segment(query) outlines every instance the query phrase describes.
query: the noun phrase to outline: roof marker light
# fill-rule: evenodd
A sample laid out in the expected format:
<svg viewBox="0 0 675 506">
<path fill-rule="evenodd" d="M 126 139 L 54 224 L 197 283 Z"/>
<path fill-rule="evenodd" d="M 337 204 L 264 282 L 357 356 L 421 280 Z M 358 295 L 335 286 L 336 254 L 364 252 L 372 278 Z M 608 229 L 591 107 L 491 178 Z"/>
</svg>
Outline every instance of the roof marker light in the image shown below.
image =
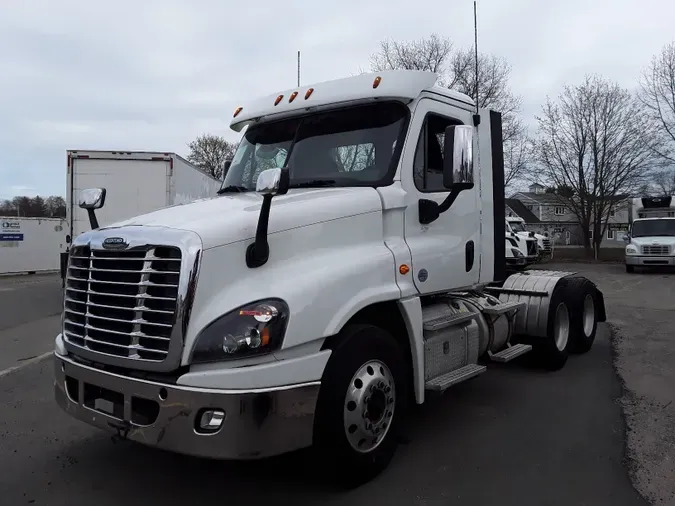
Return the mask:
<svg viewBox="0 0 675 506">
<path fill-rule="evenodd" d="M 312 94 L 314 90 L 313 88 L 310 88 L 306 91 L 305 96 L 305 100 L 307 100 Z"/>
<path fill-rule="evenodd" d="M 276 106 L 280 103 L 283 98 L 283 95 L 279 95 L 276 99 L 274 103 L 275 107 Z"/>
<path fill-rule="evenodd" d="M 297 97 L 298 93 L 299 92 L 295 91 L 290 95 L 289 99 L 289 103 L 293 102 L 293 100 Z"/>
<path fill-rule="evenodd" d="M 237 117 L 237 115 L 243 110 L 243 106 L 242 108 L 241 106 L 237 108 L 234 112 L 233 117 Z"/>
<path fill-rule="evenodd" d="M 379 85 L 381 82 L 381 77 L 379 76 L 377 76 L 374 80 L 372 85 L 373 89 L 376 89 Z"/>
</svg>

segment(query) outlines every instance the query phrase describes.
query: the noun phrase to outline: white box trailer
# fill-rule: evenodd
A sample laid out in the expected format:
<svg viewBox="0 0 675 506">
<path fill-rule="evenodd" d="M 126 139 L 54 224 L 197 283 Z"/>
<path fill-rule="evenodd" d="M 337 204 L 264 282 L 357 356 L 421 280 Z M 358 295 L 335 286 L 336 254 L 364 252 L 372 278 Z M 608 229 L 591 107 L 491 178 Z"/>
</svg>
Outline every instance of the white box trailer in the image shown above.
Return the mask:
<svg viewBox="0 0 675 506">
<path fill-rule="evenodd" d="M 14 274 L 47 271 L 59 271 L 58 253 L 65 247 L 65 240 L 64 231 L 66 227 L 66 220 L 61 218 L 0 217 L 0 274 Z"/>
<path fill-rule="evenodd" d="M 81 190 L 89 188 L 106 188 L 105 207 L 96 214 L 101 227 L 163 208 L 214 196 L 220 187 L 221 181 L 206 173 L 175 153 L 161 152 L 68 150 L 67 155 L 67 225 L 64 232 L 66 246 L 61 251 L 61 270 L 63 275 L 68 245 L 79 235 L 91 229 L 87 212 L 78 206 L 78 197 Z"/>
</svg>

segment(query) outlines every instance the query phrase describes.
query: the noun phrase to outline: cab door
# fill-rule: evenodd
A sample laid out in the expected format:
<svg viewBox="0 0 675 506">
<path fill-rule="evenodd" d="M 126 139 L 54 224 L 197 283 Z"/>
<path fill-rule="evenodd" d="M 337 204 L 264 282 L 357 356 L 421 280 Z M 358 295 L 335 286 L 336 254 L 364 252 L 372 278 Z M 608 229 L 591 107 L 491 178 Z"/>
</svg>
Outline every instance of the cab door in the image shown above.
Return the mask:
<svg viewBox="0 0 675 506">
<path fill-rule="evenodd" d="M 423 98 L 418 103 L 412 119 L 410 134 L 402 160 L 401 183 L 407 194 L 407 207 L 405 215 L 405 239 L 412 254 L 412 270 L 415 286 L 422 295 L 470 286 L 479 281 L 480 265 L 480 212 L 478 164 L 474 161 L 474 187 L 460 193 L 450 208 L 429 224 L 420 223 L 420 200 L 425 199 L 441 204 L 451 192 L 443 186 L 444 135 L 446 127 L 452 125 L 471 125 L 472 117 L 470 112 L 430 98 Z M 476 136 L 474 136 L 474 154 L 476 151 Z"/>
</svg>

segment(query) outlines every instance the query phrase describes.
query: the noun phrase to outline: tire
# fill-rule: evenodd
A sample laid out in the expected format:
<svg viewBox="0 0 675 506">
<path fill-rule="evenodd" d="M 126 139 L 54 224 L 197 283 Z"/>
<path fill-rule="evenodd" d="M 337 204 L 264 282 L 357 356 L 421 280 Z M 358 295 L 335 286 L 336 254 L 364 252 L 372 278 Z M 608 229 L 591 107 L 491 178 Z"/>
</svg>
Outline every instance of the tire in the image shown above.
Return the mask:
<svg viewBox="0 0 675 506">
<path fill-rule="evenodd" d="M 634 265 L 630 265 L 626 264 L 626 272 L 629 273 L 634 273 L 635 271 L 635 267 Z"/>
<path fill-rule="evenodd" d="M 404 355 L 392 336 L 381 328 L 372 325 L 357 324 L 347 326 L 340 334 L 338 344 L 334 349 L 323 376 L 314 422 L 314 450 L 326 479 L 343 488 L 352 488 L 360 485 L 379 475 L 389 464 L 396 452 L 400 427 L 407 408 L 409 389 L 406 379 Z"/>
<path fill-rule="evenodd" d="M 546 369 L 550 371 L 556 371 L 562 369 L 566 364 L 569 354 L 568 350 L 570 342 L 570 315 L 569 308 L 565 300 L 566 290 L 566 280 L 562 279 L 559 282 L 550 299 L 548 315 L 547 330 L 547 336 L 543 338 L 539 338 L 532 341 L 533 351 L 539 364 Z"/>
<path fill-rule="evenodd" d="M 569 352 L 579 354 L 588 352 L 592 347 L 597 333 L 598 317 L 598 300 L 596 287 L 591 281 L 585 278 L 570 278 L 567 286 L 566 293 L 566 302 L 570 310 L 570 335 Z"/>
</svg>

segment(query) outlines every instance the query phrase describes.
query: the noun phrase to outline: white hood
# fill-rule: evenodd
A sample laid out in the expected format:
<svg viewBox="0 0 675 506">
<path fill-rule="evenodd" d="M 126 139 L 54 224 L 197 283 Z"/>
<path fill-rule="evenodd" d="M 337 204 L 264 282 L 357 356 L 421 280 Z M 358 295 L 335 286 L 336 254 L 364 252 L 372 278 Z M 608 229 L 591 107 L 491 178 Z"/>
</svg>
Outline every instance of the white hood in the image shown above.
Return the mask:
<svg viewBox="0 0 675 506">
<path fill-rule="evenodd" d="M 254 192 L 228 194 L 162 209 L 107 226 L 102 229 L 108 229 L 126 226 L 161 226 L 170 228 L 195 231 L 201 238 L 205 249 L 254 238 L 263 197 Z M 372 212 L 381 212 L 382 206 L 379 194 L 375 189 L 367 187 L 347 188 L 295 189 L 284 195 L 274 197 L 272 201 L 268 232 L 270 234 L 317 223 Z"/>
<path fill-rule="evenodd" d="M 646 236 L 644 237 L 632 237 L 629 244 L 631 244 L 637 247 L 646 246 L 652 246 L 663 245 L 670 246 L 671 251 L 675 251 L 675 237 L 669 236 Z"/>
</svg>

